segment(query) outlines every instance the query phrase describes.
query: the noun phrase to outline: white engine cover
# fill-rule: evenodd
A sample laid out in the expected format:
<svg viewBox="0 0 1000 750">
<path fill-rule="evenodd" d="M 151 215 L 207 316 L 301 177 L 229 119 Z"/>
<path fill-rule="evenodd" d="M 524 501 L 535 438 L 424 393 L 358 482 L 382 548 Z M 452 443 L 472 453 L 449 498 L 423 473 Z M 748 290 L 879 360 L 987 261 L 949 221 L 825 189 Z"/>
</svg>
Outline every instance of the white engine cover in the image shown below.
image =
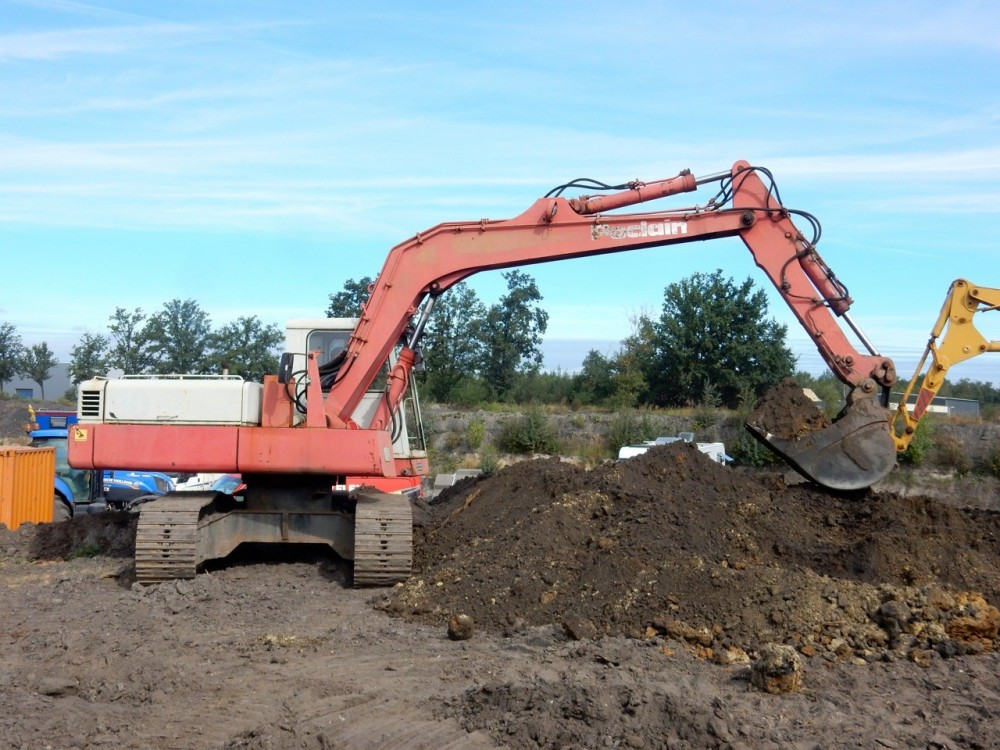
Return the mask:
<svg viewBox="0 0 1000 750">
<path fill-rule="evenodd" d="M 262 384 L 247 382 L 238 377 L 194 376 L 130 376 L 120 379 L 94 379 L 82 383 L 79 390 L 78 414 L 81 423 L 159 424 L 260 426 L 263 388 Z"/>
</svg>

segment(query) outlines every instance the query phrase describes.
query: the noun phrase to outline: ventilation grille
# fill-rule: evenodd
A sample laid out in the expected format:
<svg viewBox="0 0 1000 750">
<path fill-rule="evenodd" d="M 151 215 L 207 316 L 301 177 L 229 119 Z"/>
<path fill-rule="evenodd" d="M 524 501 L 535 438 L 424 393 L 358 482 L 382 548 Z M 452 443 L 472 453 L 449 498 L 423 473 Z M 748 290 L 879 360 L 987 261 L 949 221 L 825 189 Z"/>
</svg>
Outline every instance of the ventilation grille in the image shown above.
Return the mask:
<svg viewBox="0 0 1000 750">
<path fill-rule="evenodd" d="M 79 412 L 81 418 L 100 419 L 102 415 L 102 405 L 101 400 L 102 394 L 102 390 L 84 390 L 81 394 L 79 404 Z"/>
</svg>

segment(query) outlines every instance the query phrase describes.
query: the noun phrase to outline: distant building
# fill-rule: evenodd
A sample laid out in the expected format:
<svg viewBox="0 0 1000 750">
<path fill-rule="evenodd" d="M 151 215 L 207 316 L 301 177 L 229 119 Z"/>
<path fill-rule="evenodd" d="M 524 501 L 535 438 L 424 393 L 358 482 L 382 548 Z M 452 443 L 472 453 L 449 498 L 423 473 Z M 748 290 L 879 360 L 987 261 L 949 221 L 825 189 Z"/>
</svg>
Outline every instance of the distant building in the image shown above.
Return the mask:
<svg viewBox="0 0 1000 750">
<path fill-rule="evenodd" d="M 45 400 L 54 400 L 61 399 L 72 386 L 68 371 L 69 364 L 57 363 L 50 372 L 50 376 L 44 383 Z M 42 390 L 36 382 L 22 378 L 18 378 L 3 384 L 3 393 L 27 400 L 37 400 L 42 398 Z"/>
<path fill-rule="evenodd" d="M 978 400 L 964 399 L 945 396 L 937 396 L 932 399 L 930 404 L 925 412 L 950 418 L 957 417 L 976 419 L 980 417 L 980 404 Z M 893 410 L 897 409 L 902 395 L 901 393 L 891 393 L 889 408 Z M 907 400 L 908 407 L 912 410 L 917 400 L 917 394 L 913 393 Z"/>
</svg>

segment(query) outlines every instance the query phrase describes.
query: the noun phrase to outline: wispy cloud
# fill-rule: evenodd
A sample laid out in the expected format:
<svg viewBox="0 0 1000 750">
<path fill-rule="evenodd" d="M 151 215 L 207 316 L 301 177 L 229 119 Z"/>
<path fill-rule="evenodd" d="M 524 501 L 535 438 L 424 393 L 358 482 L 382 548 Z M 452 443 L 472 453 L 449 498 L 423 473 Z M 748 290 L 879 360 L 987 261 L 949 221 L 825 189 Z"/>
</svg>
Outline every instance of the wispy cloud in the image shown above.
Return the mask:
<svg viewBox="0 0 1000 750">
<path fill-rule="evenodd" d="M 136 26 L 102 27 L 0 35 L 0 62 L 20 60 L 30 61 L 51 60 L 74 55 L 116 55 L 157 45 L 176 45 L 181 38 L 207 34 L 207 29 L 193 25 L 165 23 L 161 24 Z"/>
</svg>

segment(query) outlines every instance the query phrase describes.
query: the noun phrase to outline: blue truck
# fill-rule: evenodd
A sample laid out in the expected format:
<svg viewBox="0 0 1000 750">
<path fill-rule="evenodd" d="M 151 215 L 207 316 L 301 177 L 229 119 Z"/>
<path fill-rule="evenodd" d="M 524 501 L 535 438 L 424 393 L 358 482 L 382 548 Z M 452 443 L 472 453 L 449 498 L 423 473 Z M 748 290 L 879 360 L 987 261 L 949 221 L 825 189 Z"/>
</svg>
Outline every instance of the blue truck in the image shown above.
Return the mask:
<svg viewBox="0 0 1000 750">
<path fill-rule="evenodd" d="M 29 408 L 32 420 L 26 427 L 32 446 L 54 447 L 56 451 L 56 472 L 54 482 L 54 521 L 66 520 L 78 514 L 99 512 L 108 509 L 128 509 L 139 499 L 162 495 L 175 489 L 175 484 L 172 478 L 164 473 L 116 470 L 92 471 L 75 469 L 69 466 L 67 456 L 68 432 L 77 421 L 77 414 L 71 411 L 43 410 L 36 411 Z"/>
</svg>

